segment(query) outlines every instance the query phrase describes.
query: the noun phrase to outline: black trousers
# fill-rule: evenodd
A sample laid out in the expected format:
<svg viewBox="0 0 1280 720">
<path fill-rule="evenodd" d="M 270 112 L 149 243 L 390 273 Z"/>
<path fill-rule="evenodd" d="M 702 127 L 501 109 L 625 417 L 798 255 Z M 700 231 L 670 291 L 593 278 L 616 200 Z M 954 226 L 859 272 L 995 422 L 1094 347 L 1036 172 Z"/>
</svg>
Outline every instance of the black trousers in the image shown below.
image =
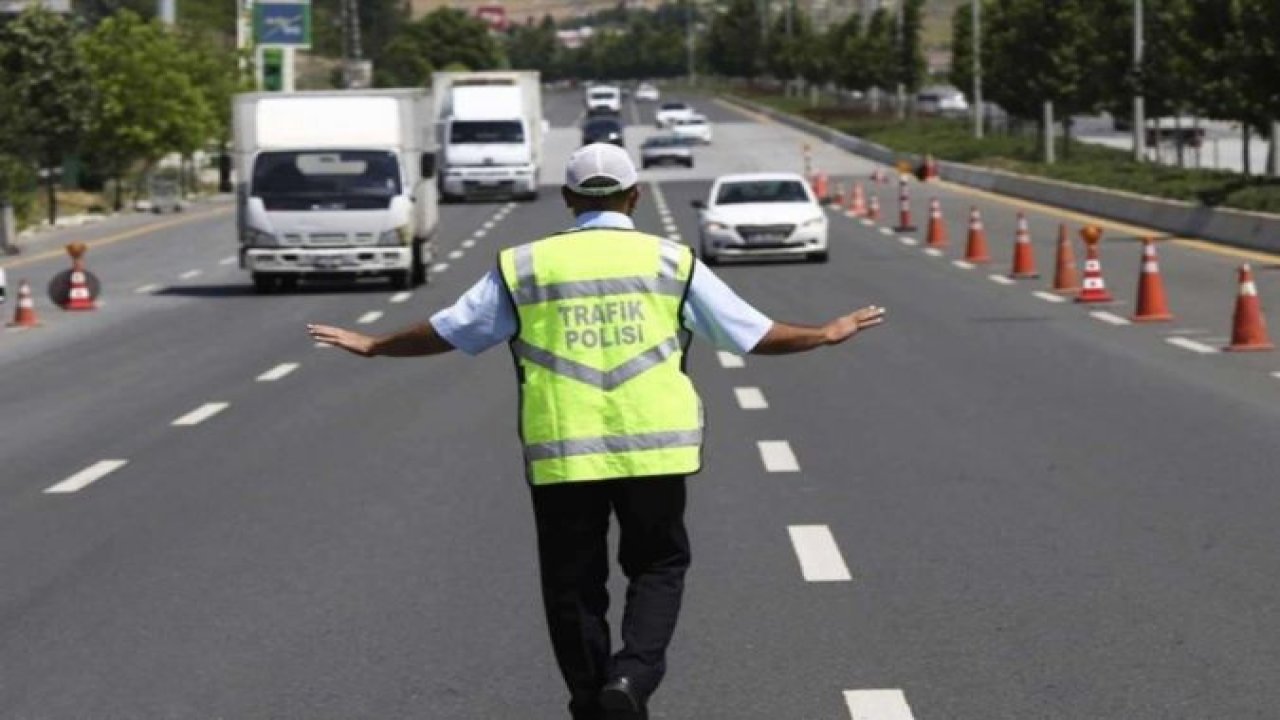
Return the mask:
<svg viewBox="0 0 1280 720">
<path fill-rule="evenodd" d="M 596 720 L 601 717 L 596 698 L 605 681 L 626 675 L 646 698 L 656 690 L 665 672 L 665 653 L 675 629 L 691 554 L 683 517 L 686 504 L 686 482 L 684 476 L 664 476 L 542 486 L 532 488 L 544 605 L 555 656 L 571 695 L 570 710 L 574 720 Z M 613 655 L 607 615 L 609 598 L 606 586 L 609 570 L 607 538 L 611 514 L 616 514 L 620 530 L 619 562 L 628 582 L 621 628 L 622 647 Z"/>
</svg>

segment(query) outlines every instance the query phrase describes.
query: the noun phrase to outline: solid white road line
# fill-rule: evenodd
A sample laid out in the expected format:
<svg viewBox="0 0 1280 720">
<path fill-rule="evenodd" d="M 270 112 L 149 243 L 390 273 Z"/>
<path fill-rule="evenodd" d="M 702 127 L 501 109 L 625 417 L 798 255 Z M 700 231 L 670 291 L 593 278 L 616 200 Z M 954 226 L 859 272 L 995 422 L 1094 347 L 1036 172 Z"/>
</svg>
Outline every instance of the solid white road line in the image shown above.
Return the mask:
<svg viewBox="0 0 1280 720">
<path fill-rule="evenodd" d="M 229 407 L 229 404 L 224 402 L 217 402 L 215 403 L 207 403 L 172 422 L 172 426 L 194 426 L 216 415 Z"/>
<path fill-rule="evenodd" d="M 462 247 L 468 249 L 474 248 L 477 242 L 473 239 L 469 239 L 462 241 Z"/>
<path fill-rule="evenodd" d="M 1221 351 L 1217 348 L 1185 337 L 1166 337 L 1165 340 L 1168 344 L 1187 350 L 1201 354 L 1215 354 Z"/>
<path fill-rule="evenodd" d="M 922 251 L 927 255 L 934 257 L 940 257 L 943 255 L 943 251 L 937 248 L 928 247 Z"/>
<path fill-rule="evenodd" d="M 1036 291 L 1031 294 L 1036 297 L 1047 302 L 1054 303 L 1062 303 L 1067 300 L 1064 296 L 1044 291 Z"/>
<path fill-rule="evenodd" d="M 914 720 L 903 691 L 896 689 L 873 689 L 871 690 L 845 690 L 844 697 L 852 720 Z"/>
<path fill-rule="evenodd" d="M 851 575 L 828 526 L 824 525 L 790 525 L 788 529 L 793 547 L 801 567 L 803 578 L 809 582 L 824 582 L 851 581 Z"/>
<path fill-rule="evenodd" d="M 720 363 L 723 368 L 741 368 L 745 366 L 745 360 L 739 355 L 725 351 L 717 351 L 717 356 Z"/>
<path fill-rule="evenodd" d="M 1102 322 L 1116 326 L 1125 326 L 1130 324 L 1130 321 L 1127 319 L 1106 311 L 1094 311 L 1089 313 L 1090 316 Z"/>
<path fill-rule="evenodd" d="M 408 291 L 404 291 L 394 294 L 389 300 L 390 303 L 398 304 L 406 302 L 412 298 L 413 293 Z"/>
<path fill-rule="evenodd" d="M 76 492 L 127 464 L 127 460 L 102 460 L 78 472 L 64 480 L 47 488 L 43 492 L 49 494 L 62 494 Z"/>
<path fill-rule="evenodd" d="M 799 472 L 798 462 L 788 442 L 784 441 L 758 441 L 758 447 L 762 461 L 767 471 L 772 473 L 777 472 Z"/>
<path fill-rule="evenodd" d="M 741 408 L 746 410 L 759 409 L 765 409 L 769 406 L 761 390 L 756 387 L 736 387 L 734 390 L 736 398 Z"/>
<path fill-rule="evenodd" d="M 953 260 L 952 263 L 954 266 L 961 269 L 970 270 L 974 269 L 975 266 L 971 263 L 967 261 L 961 260 Z"/>
<path fill-rule="evenodd" d="M 142 286 L 135 289 L 135 293 L 140 294 L 150 294 L 161 290 L 164 286 L 157 284 L 148 284 L 143 286 Z"/>
<path fill-rule="evenodd" d="M 434 263 L 431 267 L 432 272 L 439 273 L 446 271 L 449 267 L 449 263 L 445 262 L 440 262 L 438 263 Z"/>
<path fill-rule="evenodd" d="M 219 261 L 219 265 L 229 265 L 233 264 L 237 262 L 238 257 L 234 255 L 223 258 Z"/>
<path fill-rule="evenodd" d="M 879 232 L 885 235 L 893 235 L 894 233 L 893 229 L 888 227 L 879 227 Z"/>
<path fill-rule="evenodd" d="M 259 382 L 271 382 L 279 380 L 291 373 L 299 367 L 299 363 L 283 363 L 260 375 L 255 380 Z"/>
<path fill-rule="evenodd" d="M 381 318 L 384 313 L 381 311 L 369 311 L 358 318 L 357 323 L 360 324 L 370 324 L 375 322 Z"/>
<path fill-rule="evenodd" d="M 898 241 L 904 245 L 908 245 L 915 246 L 920 244 L 920 241 L 912 237 L 908 237 L 905 235 L 898 236 Z"/>
<path fill-rule="evenodd" d="M 459 260 L 465 255 L 464 251 L 460 250 L 453 250 L 448 253 L 448 258 L 452 260 Z"/>
<path fill-rule="evenodd" d="M 991 281 L 997 284 L 1004 285 L 1013 285 L 1016 281 L 1008 276 L 996 274 L 993 274 L 988 276 Z"/>
<path fill-rule="evenodd" d="M 200 275 L 204 272 L 198 269 L 194 269 L 185 272 L 180 275 L 180 279 L 190 279 Z"/>
</svg>

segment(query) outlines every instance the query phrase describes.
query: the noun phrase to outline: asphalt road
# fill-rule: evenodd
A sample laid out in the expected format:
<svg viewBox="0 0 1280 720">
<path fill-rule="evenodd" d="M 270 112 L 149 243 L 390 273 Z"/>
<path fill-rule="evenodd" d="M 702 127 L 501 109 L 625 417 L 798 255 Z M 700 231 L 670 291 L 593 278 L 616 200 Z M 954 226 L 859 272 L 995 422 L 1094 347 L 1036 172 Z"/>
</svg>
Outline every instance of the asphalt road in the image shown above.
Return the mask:
<svg viewBox="0 0 1280 720">
<path fill-rule="evenodd" d="M 1280 356 L 1213 352 L 1229 333 L 1237 257 L 1181 242 L 1161 243 L 1161 264 L 1176 321 L 1163 325 L 1117 324 L 1131 313 L 1139 256 L 1134 229 L 1110 228 L 1103 249 L 1107 281 L 1119 302 L 1104 309 L 1045 300 L 1057 223 L 1082 219 L 1026 207 L 1043 279 L 1006 284 L 989 278 L 1007 272 L 1017 205 L 943 185 L 914 186 L 918 226 L 924 228 L 923 199 L 936 194 L 945 209 L 952 245 L 936 257 L 921 250 L 922 232 L 895 234 L 833 212 L 830 264 L 751 264 L 716 271 L 774 318 L 815 323 L 870 302 L 889 307 L 889 323 L 844 346 L 800 357 L 735 359 L 695 343 L 691 366 L 709 416 L 708 467 L 692 484 L 693 569 L 667 681 L 652 703 L 654 719 L 1271 718 L 1279 704 L 1280 484 L 1275 482 Z M 303 325 L 313 320 L 383 331 L 427 318 L 491 267 L 497 250 L 567 226 L 571 220 L 551 187 L 537 203 L 448 205 L 433 283 L 405 297 L 370 282 L 259 298 L 233 264 L 232 216 L 224 206 L 200 208 L 181 224 L 125 237 L 107 228 L 87 259 L 107 287 L 102 310 L 70 316 L 41 304 L 42 328 L 0 334 L 0 719 L 251 718 L 410 718 L 491 720 L 563 717 L 564 693 L 553 664 L 538 600 L 533 533 L 515 433 L 515 388 L 506 349 L 425 360 L 363 360 L 311 344 Z M 699 98 L 717 126 L 695 169 L 646 172 L 639 227 L 697 242 L 695 200 L 720 171 L 800 168 L 802 136 Z M 549 96 L 549 155 L 573 146 L 579 96 Z M 982 210 L 996 264 L 959 267 L 969 206 Z M 843 181 L 865 181 L 872 166 L 815 143 L 814 162 Z M 37 254 L 6 262 L 10 276 L 43 284 L 66 260 Z M 1255 256 L 1264 307 L 1280 308 L 1273 258 Z M 650 131 L 645 110 L 637 111 L 628 144 Z M 891 226 L 896 188 L 878 188 Z"/>
</svg>

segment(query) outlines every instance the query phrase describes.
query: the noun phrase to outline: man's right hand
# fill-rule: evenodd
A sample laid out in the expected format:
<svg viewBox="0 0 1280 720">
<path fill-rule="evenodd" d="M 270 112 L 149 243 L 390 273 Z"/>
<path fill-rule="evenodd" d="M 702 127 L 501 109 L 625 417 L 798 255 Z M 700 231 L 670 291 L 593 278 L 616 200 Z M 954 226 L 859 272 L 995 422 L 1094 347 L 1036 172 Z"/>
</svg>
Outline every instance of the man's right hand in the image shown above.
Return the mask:
<svg viewBox="0 0 1280 720">
<path fill-rule="evenodd" d="M 307 329 L 312 339 L 318 342 L 343 349 L 363 357 L 371 357 L 373 354 L 374 338 L 360 333 L 332 326 L 313 324 L 308 324 Z"/>
</svg>

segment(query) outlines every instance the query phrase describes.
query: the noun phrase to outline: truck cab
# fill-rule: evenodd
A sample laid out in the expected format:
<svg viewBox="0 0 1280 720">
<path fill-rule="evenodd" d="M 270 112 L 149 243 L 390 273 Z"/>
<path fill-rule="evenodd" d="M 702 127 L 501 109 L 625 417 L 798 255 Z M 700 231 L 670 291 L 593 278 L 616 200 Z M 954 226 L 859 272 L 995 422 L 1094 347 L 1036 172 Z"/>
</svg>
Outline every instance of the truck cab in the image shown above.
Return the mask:
<svg viewBox="0 0 1280 720">
<path fill-rule="evenodd" d="M 540 179 L 541 151 L 544 122 L 541 116 L 541 84 L 537 73 L 521 71 L 477 73 L 437 73 L 432 77 L 439 143 L 443 149 L 443 165 L 440 177 L 440 190 L 446 200 L 491 197 L 536 198 Z"/>
</svg>

